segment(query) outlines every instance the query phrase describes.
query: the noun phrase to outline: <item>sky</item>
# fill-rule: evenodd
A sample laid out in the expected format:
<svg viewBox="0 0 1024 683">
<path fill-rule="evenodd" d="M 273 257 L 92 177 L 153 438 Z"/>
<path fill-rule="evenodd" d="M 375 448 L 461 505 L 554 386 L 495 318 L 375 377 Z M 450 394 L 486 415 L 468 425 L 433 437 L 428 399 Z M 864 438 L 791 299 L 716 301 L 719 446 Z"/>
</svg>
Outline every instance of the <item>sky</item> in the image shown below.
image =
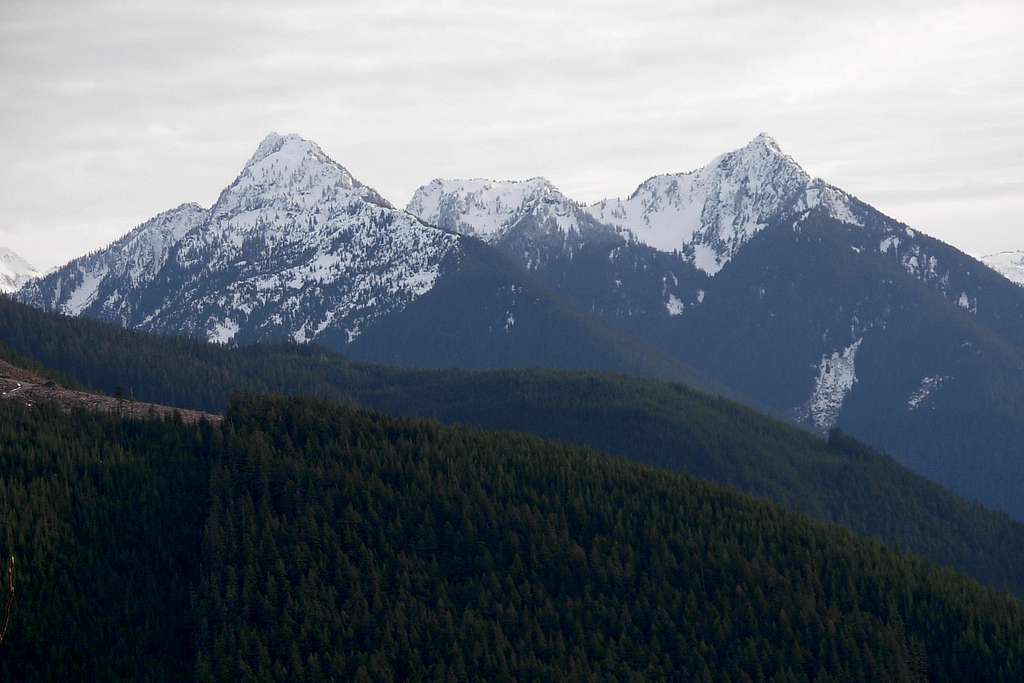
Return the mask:
<svg viewBox="0 0 1024 683">
<path fill-rule="evenodd" d="M 766 131 L 806 169 L 924 232 L 976 254 L 1024 247 L 1024 4 L 1019 0 L 701 1 L 670 0 L 364 1 L 218 1 L 0 0 L 0 246 L 9 246 L 43 270 L 103 246 L 157 213 L 192 200 L 209 207 L 269 131 L 301 134 L 400 207 L 418 186 L 436 177 L 547 178 L 580 202 L 627 195 L 651 174 L 690 170 Z"/>
</svg>

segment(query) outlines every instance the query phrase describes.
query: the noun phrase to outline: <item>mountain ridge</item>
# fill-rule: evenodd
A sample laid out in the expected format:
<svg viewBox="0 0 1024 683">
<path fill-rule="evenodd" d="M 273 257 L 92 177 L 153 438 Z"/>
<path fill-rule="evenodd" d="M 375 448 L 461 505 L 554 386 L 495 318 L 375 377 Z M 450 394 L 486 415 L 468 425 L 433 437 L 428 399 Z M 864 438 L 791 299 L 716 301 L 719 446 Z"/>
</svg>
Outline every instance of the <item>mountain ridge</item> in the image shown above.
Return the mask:
<svg viewBox="0 0 1024 683">
<path fill-rule="evenodd" d="M 662 251 L 683 251 L 698 268 L 711 275 L 716 274 L 755 233 L 778 220 L 797 216 L 806 210 L 822 204 L 834 216 L 848 222 L 859 222 L 850 207 L 854 199 L 845 192 L 811 176 L 768 135 L 762 132 L 743 147 L 721 155 L 700 168 L 686 172 L 654 175 L 642 183 L 625 199 L 605 199 L 591 204 L 587 210 L 598 219 L 629 232 L 638 240 Z"/>
<path fill-rule="evenodd" d="M 127 327 L 166 334 L 184 334 L 224 344 L 316 342 L 365 360 L 396 362 L 413 358 L 432 366 L 451 364 L 478 367 L 538 366 L 602 369 L 683 379 L 705 386 L 712 385 L 677 359 L 665 357 L 580 311 L 534 280 L 524 270 L 472 236 L 422 222 L 412 214 L 397 209 L 330 157 L 315 143 L 294 135 L 271 134 L 265 137 L 238 174 L 209 209 L 189 204 L 158 216 L 107 248 L 71 263 L 22 289 L 17 298 L 44 310 L 102 318 Z M 401 323 L 412 316 L 426 321 L 419 331 Z M 441 331 L 431 321 L 441 316 L 451 325 Z M 159 249 L 150 248 L 150 233 L 158 233 Z M 427 296 L 442 282 L 445 296 Z M 160 227 L 177 219 L 174 230 Z M 583 222 L 594 222 L 580 211 Z M 133 247 L 139 241 L 148 251 Z"/>
<path fill-rule="evenodd" d="M 45 279 L 19 291 L 19 299 L 48 310 L 74 315 L 89 314 L 143 329 L 196 335 L 224 343 L 276 336 L 306 342 L 329 328 L 340 328 L 341 335 L 353 339 L 367 325 L 429 290 L 449 256 L 458 253 L 458 239 L 436 229 L 428 229 L 401 212 L 325 154 L 319 146 L 296 135 L 267 134 L 239 173 L 208 210 L 191 203 L 158 215 L 106 249 L 72 262 Z M 150 241 L 157 233 L 162 238 L 141 275 L 118 265 L 146 260 L 134 251 L 136 241 Z M 358 255 L 369 252 L 375 257 L 360 264 Z M 177 221 L 169 230 L 163 225 L 170 220 Z"/>
<path fill-rule="evenodd" d="M 536 270 L 552 259 L 565 255 L 570 257 L 590 243 L 614 244 L 622 240 L 617 231 L 590 216 L 583 205 L 569 198 L 550 181 L 540 176 L 520 181 L 498 181 L 483 179 L 436 179 L 418 188 L 406 206 L 406 210 L 428 224 L 477 238 L 514 256 L 526 270 Z"/>
</svg>

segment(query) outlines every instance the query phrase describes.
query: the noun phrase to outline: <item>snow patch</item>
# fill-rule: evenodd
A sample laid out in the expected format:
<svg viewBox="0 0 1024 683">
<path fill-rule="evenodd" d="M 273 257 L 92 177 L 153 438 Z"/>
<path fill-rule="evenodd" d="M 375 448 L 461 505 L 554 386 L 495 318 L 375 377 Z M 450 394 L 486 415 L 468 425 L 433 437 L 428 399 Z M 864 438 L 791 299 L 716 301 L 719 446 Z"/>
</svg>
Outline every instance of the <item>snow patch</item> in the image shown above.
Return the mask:
<svg viewBox="0 0 1024 683">
<path fill-rule="evenodd" d="M 803 413 L 814 427 L 821 431 L 827 431 L 835 425 L 846 397 L 857 382 L 855 359 L 863 338 L 859 338 L 845 348 L 822 356 L 819 366 L 814 388 Z"/>
<path fill-rule="evenodd" d="M 943 384 L 952 378 L 949 376 L 927 376 L 922 378 L 919 387 L 910 396 L 907 402 L 908 408 L 912 411 L 916 410 L 922 406 Z"/>
<path fill-rule="evenodd" d="M 962 292 L 957 300 L 957 305 L 967 311 L 973 314 L 976 314 L 977 310 L 976 300 L 971 299 L 965 291 Z"/>
<path fill-rule="evenodd" d="M 668 299 L 665 304 L 665 307 L 670 316 L 678 316 L 683 314 L 685 310 L 685 304 L 675 295 L 669 292 Z"/>
<path fill-rule="evenodd" d="M 87 271 L 81 273 L 82 281 L 73 291 L 62 307 L 63 312 L 70 316 L 77 316 L 95 300 L 99 288 L 106 273 L 105 269 L 98 272 Z"/>
<path fill-rule="evenodd" d="M 712 276 L 718 273 L 729 259 L 722 259 L 712 246 L 701 244 L 696 244 L 693 248 L 693 254 L 692 261 L 695 267 Z"/>
<path fill-rule="evenodd" d="M 208 331 L 207 337 L 209 342 L 225 345 L 231 342 L 241 327 L 235 322 L 231 320 L 226 320 L 215 324 Z"/>
<path fill-rule="evenodd" d="M 881 239 L 879 246 L 879 253 L 885 254 L 892 250 L 899 250 L 900 240 L 898 236 L 889 236 Z"/>
</svg>

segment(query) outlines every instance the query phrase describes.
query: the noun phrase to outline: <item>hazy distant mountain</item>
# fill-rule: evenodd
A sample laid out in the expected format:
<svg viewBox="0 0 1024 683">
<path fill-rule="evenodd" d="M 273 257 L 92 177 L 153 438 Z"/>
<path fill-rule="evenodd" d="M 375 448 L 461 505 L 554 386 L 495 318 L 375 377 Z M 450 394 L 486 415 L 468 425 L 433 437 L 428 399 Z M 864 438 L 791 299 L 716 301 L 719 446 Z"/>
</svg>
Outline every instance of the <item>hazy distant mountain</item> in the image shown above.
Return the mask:
<svg viewBox="0 0 1024 683">
<path fill-rule="evenodd" d="M 980 258 L 981 262 L 988 266 L 1011 281 L 1024 286 L 1024 251 L 1005 251 L 984 256 Z"/>
<path fill-rule="evenodd" d="M 29 263 L 13 251 L 5 247 L 0 247 L 0 293 L 11 293 L 17 291 L 30 279 L 39 276 L 39 272 Z"/>
</svg>

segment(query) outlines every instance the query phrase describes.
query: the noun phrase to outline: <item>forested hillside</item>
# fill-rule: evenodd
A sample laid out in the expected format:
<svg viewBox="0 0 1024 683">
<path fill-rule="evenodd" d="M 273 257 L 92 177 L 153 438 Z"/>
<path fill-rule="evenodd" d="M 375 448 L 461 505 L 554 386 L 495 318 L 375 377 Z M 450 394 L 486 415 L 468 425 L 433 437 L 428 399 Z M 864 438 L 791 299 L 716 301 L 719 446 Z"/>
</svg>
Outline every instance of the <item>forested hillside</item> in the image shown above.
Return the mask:
<svg viewBox="0 0 1024 683">
<path fill-rule="evenodd" d="M 456 371 L 415 371 L 356 364 L 312 348 L 288 347 L 229 349 L 188 340 L 145 335 L 88 320 L 58 318 L 0 298 L 0 341 L 90 387 L 112 393 L 119 387 L 130 388 L 137 399 L 220 412 L 235 392 L 302 394 L 369 406 L 389 413 L 533 433 L 546 438 L 583 445 L 658 467 L 685 472 L 762 496 L 818 518 L 836 522 L 938 563 L 953 566 L 991 585 L 1024 594 L 1024 527 L 1004 516 L 963 500 L 852 440 L 835 434 L 829 442 L 730 402 L 672 384 L 621 377 L 541 371 L 464 372 Z"/>
<path fill-rule="evenodd" d="M 8 635 L 0 649 L 0 681 L 69 680 L 182 680 L 182 666 L 190 671 L 195 643 L 189 591 L 199 578 L 200 533 L 208 511 L 209 465 L 220 449 L 221 433 L 208 426 L 190 428 L 179 421 L 131 421 L 84 412 L 69 415 L 53 406 L 35 404 L 31 409 L 12 401 L 0 401 L 0 557 L 16 556 L 16 596 Z"/>
<path fill-rule="evenodd" d="M 784 680 L 1019 680 L 1024 673 L 1024 607 L 1013 599 L 845 532 L 699 481 L 524 436 L 448 428 L 304 400 L 247 399 L 232 406 L 222 427 L 186 425 L 179 420 L 139 421 L 0 403 L 0 512 L 5 521 L 0 551 L 18 556 L 18 600 L 0 667 L 4 679 L 55 678 L 182 680 L 536 680 L 540 679 L 733 680 L 744 677 Z"/>
</svg>

